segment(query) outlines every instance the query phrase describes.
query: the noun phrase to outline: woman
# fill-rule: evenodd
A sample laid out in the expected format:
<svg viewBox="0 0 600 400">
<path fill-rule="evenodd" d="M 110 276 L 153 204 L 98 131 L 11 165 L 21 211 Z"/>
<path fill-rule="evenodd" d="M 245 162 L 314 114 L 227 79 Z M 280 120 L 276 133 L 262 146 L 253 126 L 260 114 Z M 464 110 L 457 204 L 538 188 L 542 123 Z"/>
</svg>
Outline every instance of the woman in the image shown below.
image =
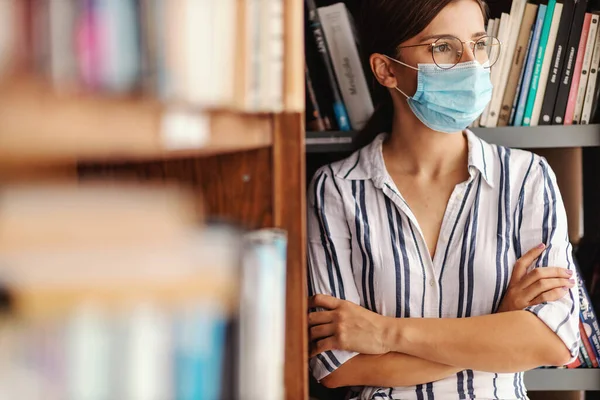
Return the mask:
<svg viewBox="0 0 600 400">
<path fill-rule="evenodd" d="M 544 365 L 563 365 L 578 356 L 578 300 L 564 208 L 554 175 L 545 159 L 531 153 L 490 145 L 465 129 L 483 110 L 491 98 L 490 67 L 497 59 L 498 39 L 485 37 L 485 6 L 481 0 L 369 0 L 360 14 L 361 42 L 377 84 L 375 95 L 378 108 L 364 134 L 375 133 L 361 150 L 344 160 L 321 168 L 313 178 L 309 195 L 309 267 L 311 366 L 314 377 L 327 387 L 353 386 L 351 399 L 527 399 L 521 371 Z"/>
</svg>

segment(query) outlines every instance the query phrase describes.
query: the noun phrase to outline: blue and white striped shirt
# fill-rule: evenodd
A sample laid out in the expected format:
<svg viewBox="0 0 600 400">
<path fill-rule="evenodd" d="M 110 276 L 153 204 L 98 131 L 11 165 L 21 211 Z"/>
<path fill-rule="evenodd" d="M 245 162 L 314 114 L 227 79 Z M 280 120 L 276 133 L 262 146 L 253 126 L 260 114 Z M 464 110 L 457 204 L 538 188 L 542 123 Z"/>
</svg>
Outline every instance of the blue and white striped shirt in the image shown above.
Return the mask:
<svg viewBox="0 0 600 400">
<path fill-rule="evenodd" d="M 309 294 L 325 293 L 354 302 L 383 315 L 401 318 L 418 317 L 455 318 L 494 314 L 506 290 L 516 260 L 527 251 L 541 243 L 548 245 L 536 266 L 556 266 L 574 269 L 567 229 L 566 215 L 554 174 L 545 159 L 529 152 L 490 145 L 467 130 L 469 181 L 458 184 L 451 195 L 443 221 L 435 255 L 432 261 L 418 222 L 385 168 L 381 147 L 386 135 L 382 133 L 371 143 L 346 159 L 321 168 L 314 176 L 308 193 Z M 418 386 L 389 388 L 373 387 L 358 387 L 353 399 L 504 399 L 523 399 L 527 397 L 522 374 L 492 373 L 467 370 L 439 381 Z M 575 286 L 563 299 L 527 308 L 557 333 L 575 358 L 578 353 L 578 292 Z M 357 353 L 336 350 L 323 353 L 310 360 L 311 370 L 317 380 L 322 379 Z"/>
</svg>

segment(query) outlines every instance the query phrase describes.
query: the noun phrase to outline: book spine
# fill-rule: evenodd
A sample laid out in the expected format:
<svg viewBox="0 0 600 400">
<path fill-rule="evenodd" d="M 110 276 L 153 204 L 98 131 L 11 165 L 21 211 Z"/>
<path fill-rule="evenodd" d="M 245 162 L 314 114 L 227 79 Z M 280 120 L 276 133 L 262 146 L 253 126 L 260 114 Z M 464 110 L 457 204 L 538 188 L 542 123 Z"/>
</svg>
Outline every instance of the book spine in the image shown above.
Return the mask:
<svg viewBox="0 0 600 400">
<path fill-rule="evenodd" d="M 522 89 L 524 76 L 525 76 L 526 64 L 525 60 L 529 51 L 530 50 L 533 38 L 533 29 L 530 33 L 527 48 L 524 49 L 525 55 L 524 53 L 524 58 L 520 73 L 518 82 L 516 88 L 517 88 L 515 94 L 511 108 L 508 125 L 514 126 L 514 123 L 516 115 L 516 111 L 518 103 Z"/>
<path fill-rule="evenodd" d="M 347 111 L 343 102 L 339 87 L 337 83 L 333 69 L 329 52 L 324 36 L 322 27 L 314 0 L 305 0 L 308 10 L 308 18 L 311 30 L 326 71 L 333 96 L 333 106 L 334 112 L 338 126 L 341 131 L 350 131 L 351 128 Z"/>
<path fill-rule="evenodd" d="M 591 18 L 591 13 L 586 13 L 578 47 L 576 60 L 572 75 L 572 81 L 570 89 L 565 113 L 564 122 L 565 125 L 571 125 L 573 122 L 574 115 L 581 76 L 587 41 L 590 32 Z"/>
<path fill-rule="evenodd" d="M 320 109 L 316 96 L 311 78 L 306 63 L 305 64 L 306 106 L 306 110 L 307 126 L 311 131 L 325 131 L 326 129 L 325 122 L 321 114 Z"/>
<path fill-rule="evenodd" d="M 510 73 L 506 89 L 502 100 L 502 104 L 499 115 L 498 126 L 507 126 L 510 121 L 512 106 L 514 100 L 518 95 L 518 91 L 524 63 L 527 55 L 532 33 L 532 27 L 535 21 L 537 10 L 537 5 L 527 3 L 520 27 L 518 37 L 511 64 L 509 66 Z"/>
<path fill-rule="evenodd" d="M 584 354 L 584 358 L 586 361 L 586 365 L 590 368 L 598 368 L 598 362 L 595 355 L 592 347 L 586 332 L 582 321 L 580 321 L 579 327 L 581 339 L 582 347 L 585 351 Z"/>
<path fill-rule="evenodd" d="M 337 3 L 331 6 L 318 8 L 319 17 L 322 25 L 334 69 L 341 92 L 349 117 L 351 125 L 354 130 L 362 129 L 372 114 L 374 109 L 364 72 L 359 56 L 348 11 L 343 3 Z"/>
<path fill-rule="evenodd" d="M 496 67 L 500 69 L 500 75 L 498 87 L 495 89 L 491 103 L 490 110 L 490 115 L 488 119 L 488 126 L 493 127 L 498 126 L 503 103 L 504 96 L 508 88 L 511 71 L 510 67 L 515 53 L 526 6 L 526 0 L 515 0 L 512 4 L 510 14 L 510 20 L 507 38 L 507 44 L 503 46 L 505 50 L 501 52 L 501 63 Z"/>
<path fill-rule="evenodd" d="M 550 0 L 548 3 L 540 38 L 540 42 L 537 50 L 530 88 L 524 112 L 523 123 L 524 126 L 530 126 L 535 102 L 537 95 L 541 72 L 550 34 L 550 30 L 552 26 L 552 22 L 555 10 L 556 0 Z"/>
<path fill-rule="evenodd" d="M 534 33 L 527 60 L 525 73 L 522 84 L 522 87 L 515 117 L 514 126 L 522 126 L 525 112 L 525 108 L 529 92 L 538 49 L 547 8 L 547 6 L 543 4 L 539 6 Z"/>
<path fill-rule="evenodd" d="M 498 37 L 499 27 L 501 20 L 499 19 L 490 19 L 486 29 L 487 36 Z M 483 127 L 487 126 L 488 119 L 490 110 L 490 103 L 485 108 L 480 117 L 478 123 L 479 126 Z M 494 82 L 496 71 L 495 73 L 495 69 L 492 69 L 490 78 L 492 82 L 492 86 L 494 86 Z"/>
<path fill-rule="evenodd" d="M 597 29 L 597 34 L 596 36 L 594 50 L 591 63 L 588 81 L 588 85 L 587 85 L 583 109 L 580 124 L 587 124 L 590 122 L 592 109 L 597 82 L 598 73 L 598 69 L 600 66 L 600 29 Z"/>
<path fill-rule="evenodd" d="M 555 105 L 560 83 L 562 71 L 564 66 L 565 57 L 574 14 L 575 4 L 575 0 L 565 0 L 563 4 L 563 12 L 561 17 L 553 53 L 549 75 L 542 104 L 541 113 L 539 120 L 539 125 L 551 125 Z"/>
<path fill-rule="evenodd" d="M 502 65 L 503 65 L 503 60 L 506 55 L 504 51 L 500 51 L 500 49 L 493 49 L 492 52 L 499 52 L 497 61 L 495 67 L 492 68 L 491 72 L 491 76 L 493 88 L 492 99 L 488 104 L 483 114 L 487 116 L 485 123 L 485 127 L 495 127 L 497 124 L 497 119 L 499 111 L 499 105 L 495 105 L 494 98 L 500 96 L 499 92 L 505 87 L 501 87 L 501 79 L 504 72 Z M 497 37 L 502 45 L 506 46 L 507 44 L 510 31 L 511 15 L 504 13 L 502 13 L 499 24 Z"/>
<path fill-rule="evenodd" d="M 577 275 L 580 300 L 580 312 L 582 327 L 584 330 L 585 336 L 589 343 L 596 360 L 596 366 L 598 366 L 598 360 L 600 360 L 600 328 L 596 314 L 591 303 L 591 299 L 584 282 L 580 271 L 578 271 Z"/>
<path fill-rule="evenodd" d="M 563 5 L 562 3 L 557 3 L 555 7 L 553 19 L 545 54 L 542 66 L 538 87 L 531 119 L 531 126 L 537 126 L 539 123 L 540 114 L 548 80 L 553 53 L 552 52 L 555 46 L 560 20 L 562 15 Z"/>
<path fill-rule="evenodd" d="M 558 91 L 554 107 L 552 119 L 552 124 L 560 125 L 564 123 L 565 116 L 573 75 L 573 71 L 577 57 L 577 52 L 583 28 L 588 1 L 586 0 L 579 0 L 576 4 L 572 23 L 565 55 L 563 70 L 561 72 Z"/>
<path fill-rule="evenodd" d="M 576 102 L 573 119 L 573 124 L 580 124 L 586 93 L 589 80 L 591 63 L 594 52 L 598 26 L 598 16 L 592 14 L 590 28 L 585 48 L 585 52 L 580 78 Z"/>
</svg>

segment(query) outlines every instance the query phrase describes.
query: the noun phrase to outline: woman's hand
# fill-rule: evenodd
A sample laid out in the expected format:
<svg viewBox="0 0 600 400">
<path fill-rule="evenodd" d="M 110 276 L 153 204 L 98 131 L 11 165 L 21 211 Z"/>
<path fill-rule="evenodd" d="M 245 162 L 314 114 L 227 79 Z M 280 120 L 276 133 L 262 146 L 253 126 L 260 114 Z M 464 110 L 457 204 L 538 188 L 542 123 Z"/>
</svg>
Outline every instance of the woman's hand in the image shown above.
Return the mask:
<svg viewBox="0 0 600 400">
<path fill-rule="evenodd" d="M 571 288 L 575 285 L 575 281 L 572 276 L 572 271 L 558 267 L 550 267 L 536 268 L 527 273 L 528 267 L 541 255 L 546 247 L 542 244 L 531 250 L 521 257 L 516 263 L 514 267 L 509 285 L 500 305 L 497 312 L 505 312 L 522 310 L 529 306 L 536 305 L 545 302 L 549 302 L 558 300 L 565 296 Z"/>
<path fill-rule="evenodd" d="M 325 351 L 336 349 L 341 350 L 353 351 L 363 354 L 382 354 L 390 352 L 385 343 L 385 336 L 387 329 L 388 318 L 368 310 L 354 303 L 323 294 L 319 294 L 309 299 L 309 308 L 325 308 L 325 311 L 312 312 L 308 316 L 310 347 L 310 358 Z"/>
</svg>

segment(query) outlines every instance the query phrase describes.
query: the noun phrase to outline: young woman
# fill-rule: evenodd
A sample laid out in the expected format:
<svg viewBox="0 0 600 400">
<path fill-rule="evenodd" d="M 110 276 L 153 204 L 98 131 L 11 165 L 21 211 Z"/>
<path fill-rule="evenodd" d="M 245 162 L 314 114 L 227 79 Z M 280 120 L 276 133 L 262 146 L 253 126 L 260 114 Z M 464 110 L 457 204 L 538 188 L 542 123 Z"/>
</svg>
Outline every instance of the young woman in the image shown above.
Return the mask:
<svg viewBox="0 0 600 400">
<path fill-rule="evenodd" d="M 374 133 L 363 148 L 345 160 L 320 168 L 312 181 L 308 204 L 309 265 L 311 368 L 315 378 L 327 387 L 352 386 L 351 399 L 527 399 L 521 371 L 544 365 L 563 365 L 578 356 L 578 298 L 565 212 L 555 177 L 546 160 L 531 153 L 487 144 L 465 128 L 481 114 L 491 98 L 490 68 L 497 61 L 499 42 L 485 34 L 485 6 L 481 0 L 368 0 L 360 14 L 361 42 L 375 80 L 377 111 L 363 134 Z"/>
</svg>

